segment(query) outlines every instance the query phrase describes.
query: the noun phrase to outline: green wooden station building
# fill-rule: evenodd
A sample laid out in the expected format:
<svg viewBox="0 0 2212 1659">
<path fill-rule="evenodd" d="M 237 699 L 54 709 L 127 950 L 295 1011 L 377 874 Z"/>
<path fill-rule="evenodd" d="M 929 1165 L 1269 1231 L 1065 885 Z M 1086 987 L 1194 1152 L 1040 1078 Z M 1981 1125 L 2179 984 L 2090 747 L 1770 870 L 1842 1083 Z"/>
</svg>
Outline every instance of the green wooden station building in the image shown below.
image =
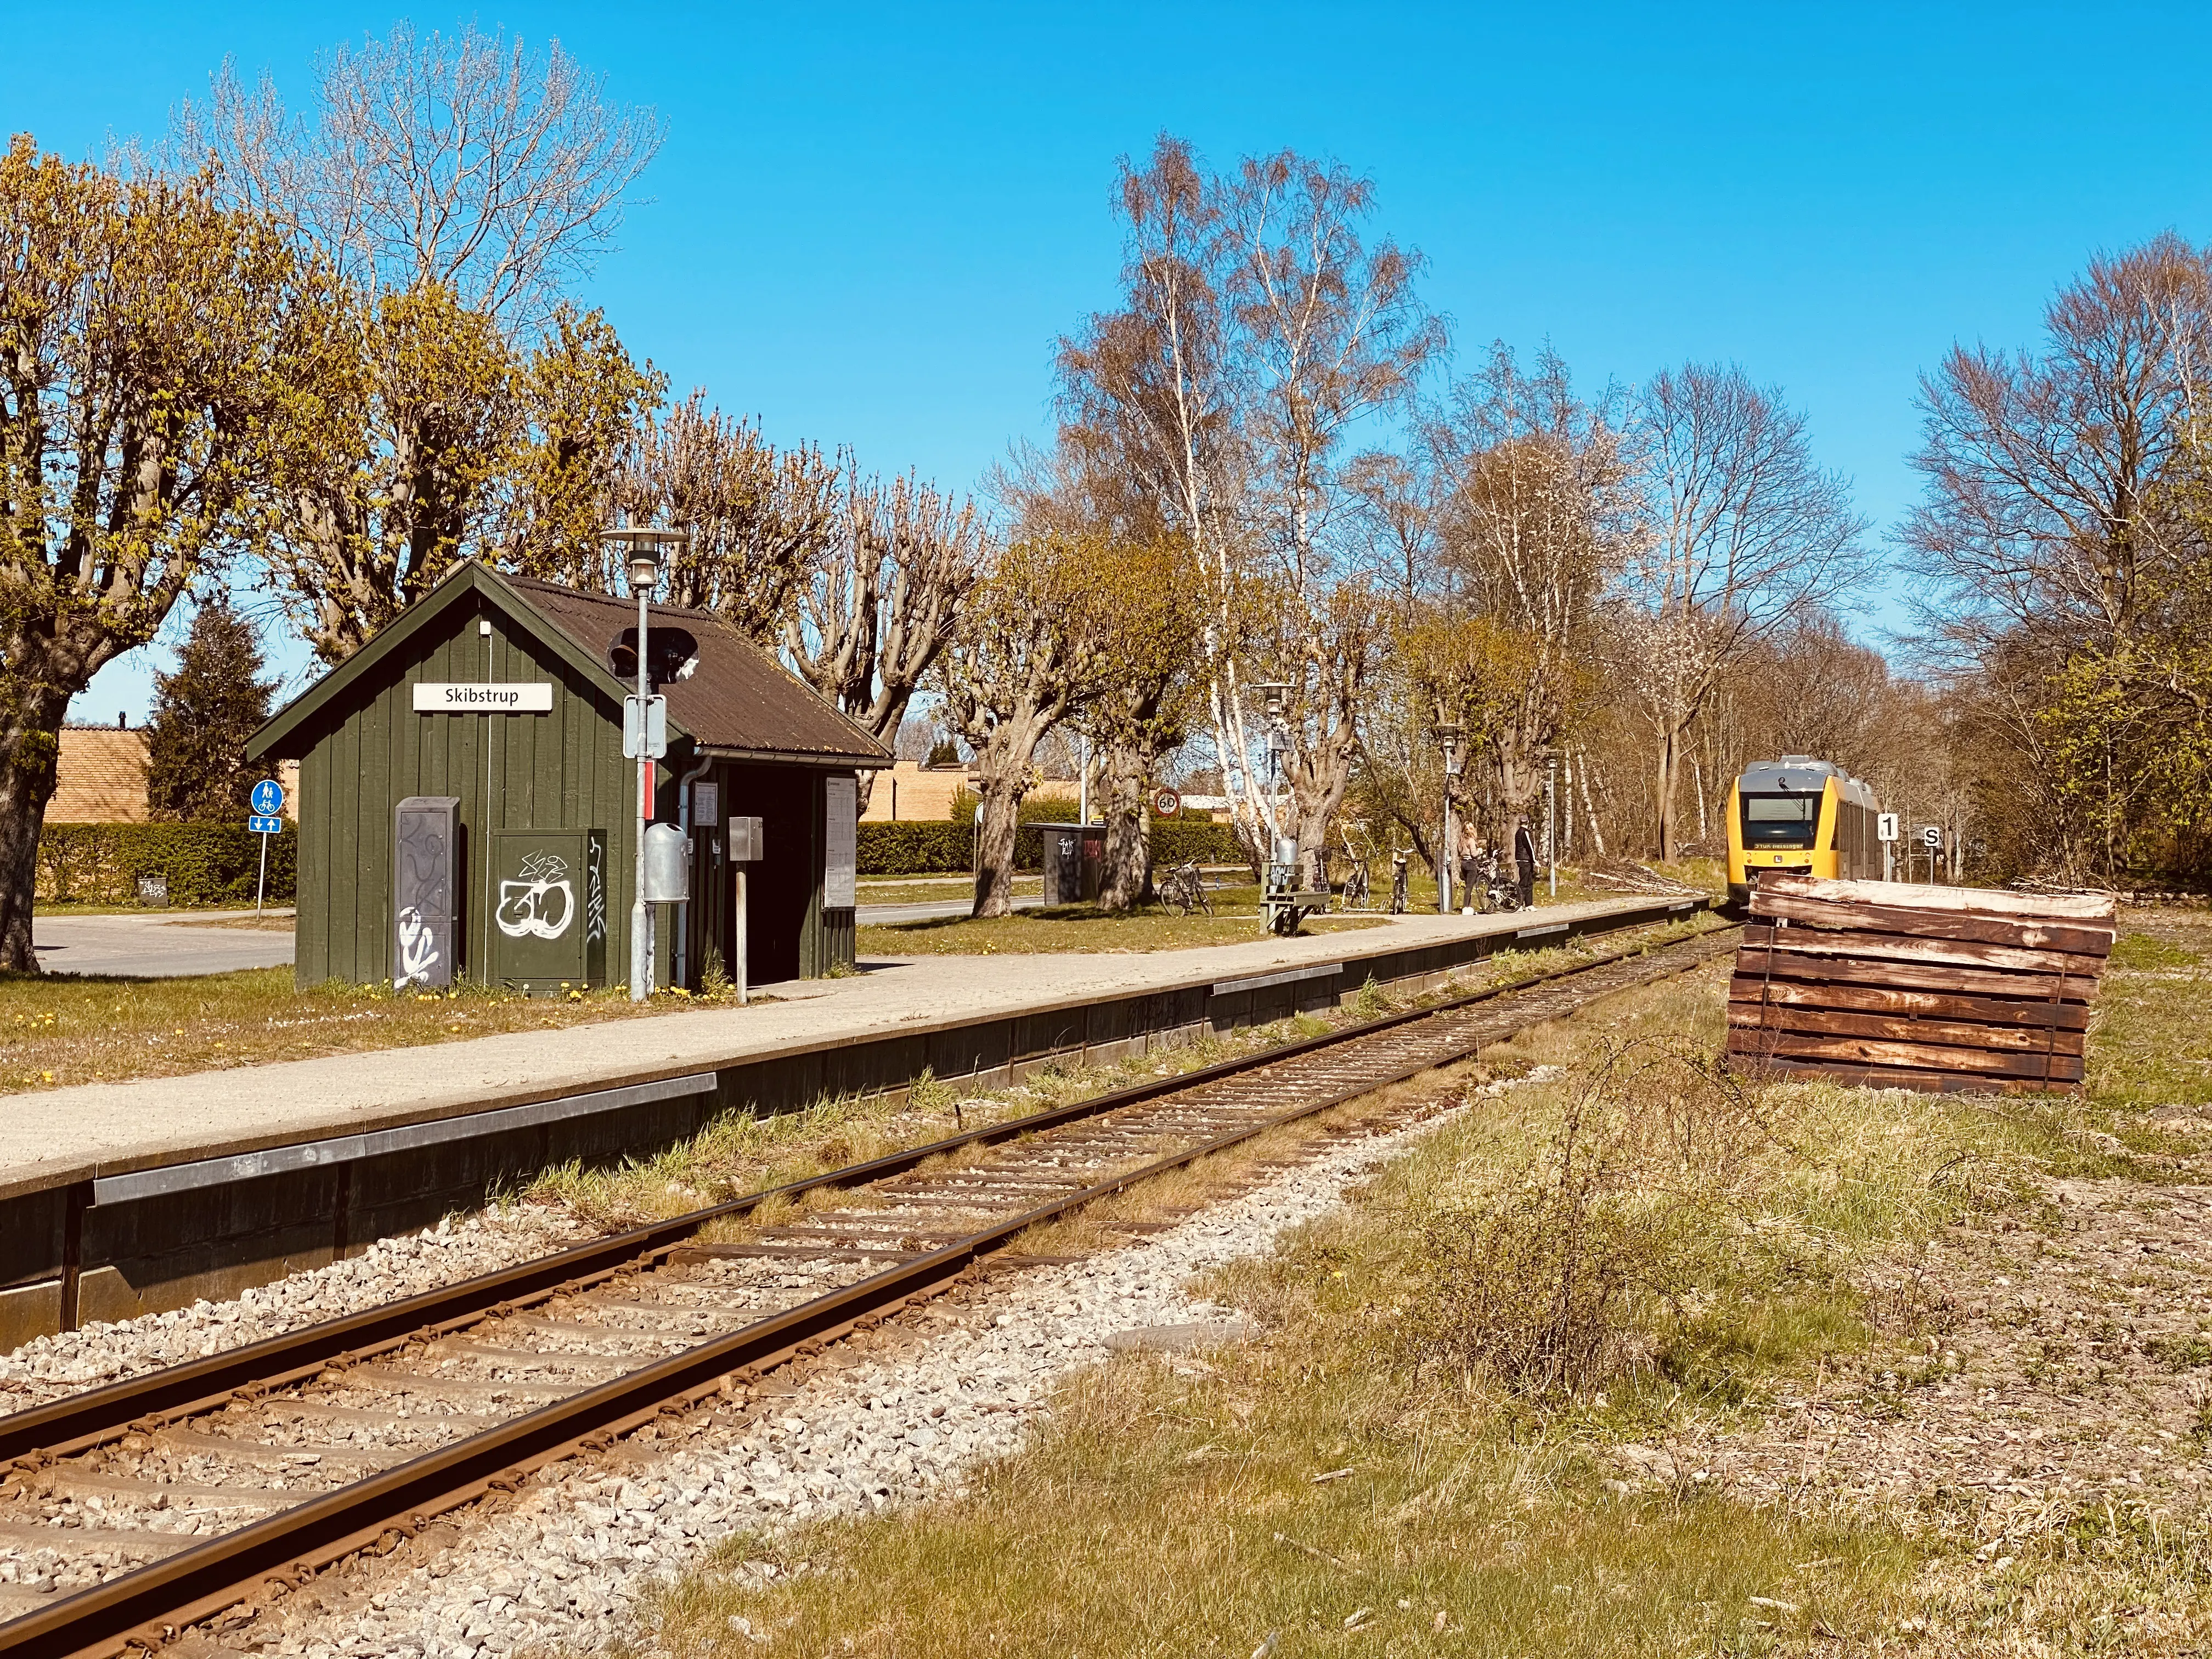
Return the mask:
<svg viewBox="0 0 2212 1659">
<path fill-rule="evenodd" d="M 495 572 L 472 561 L 264 724 L 248 749 L 254 759 L 300 762 L 296 980 L 439 985 L 461 979 L 538 992 L 627 981 L 635 857 L 637 763 L 623 757 L 623 696 L 635 689 L 635 604 Z M 652 818 L 684 830 L 689 902 L 657 907 L 654 982 L 696 988 L 709 960 L 736 961 L 738 869 L 744 871 L 745 960 L 752 983 L 819 975 L 854 961 L 857 775 L 891 764 L 876 738 L 712 612 L 653 605 L 648 609 L 648 668 L 668 702 L 668 753 L 656 766 Z"/>
</svg>

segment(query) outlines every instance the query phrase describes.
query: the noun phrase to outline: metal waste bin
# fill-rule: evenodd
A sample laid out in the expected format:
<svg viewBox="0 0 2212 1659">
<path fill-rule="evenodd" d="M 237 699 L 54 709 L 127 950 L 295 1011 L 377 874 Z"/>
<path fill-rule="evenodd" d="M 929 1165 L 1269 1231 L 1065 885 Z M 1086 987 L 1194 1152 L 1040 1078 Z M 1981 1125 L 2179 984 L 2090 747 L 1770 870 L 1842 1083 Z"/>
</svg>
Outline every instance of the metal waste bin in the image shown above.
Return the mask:
<svg viewBox="0 0 2212 1659">
<path fill-rule="evenodd" d="M 1094 902 L 1101 890 L 1106 826 L 1054 823 L 1040 825 L 1043 842 L 1043 900 L 1048 906 Z"/>
</svg>

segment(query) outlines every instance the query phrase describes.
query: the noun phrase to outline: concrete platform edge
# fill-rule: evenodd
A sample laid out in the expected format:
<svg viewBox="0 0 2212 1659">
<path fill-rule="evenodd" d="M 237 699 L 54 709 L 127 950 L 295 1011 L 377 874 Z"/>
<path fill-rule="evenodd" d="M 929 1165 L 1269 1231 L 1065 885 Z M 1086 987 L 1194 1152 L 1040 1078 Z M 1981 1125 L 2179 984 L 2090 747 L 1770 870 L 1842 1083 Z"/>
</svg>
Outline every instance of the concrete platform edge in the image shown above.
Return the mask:
<svg viewBox="0 0 2212 1659">
<path fill-rule="evenodd" d="M 998 1086 L 1057 1060 L 1103 1061 L 1342 1004 L 1368 982 L 1421 988 L 1506 948 L 1654 925 L 1708 908 L 1705 898 L 1662 897 L 1598 915 L 1424 943 L 1377 939 L 1297 969 L 1226 981 L 1202 975 L 1122 994 L 1046 1000 L 981 1016 L 921 1021 L 893 1031 L 732 1053 L 718 1065 L 686 1064 L 592 1079 L 590 1089 L 519 1091 L 380 1118 L 346 1137 L 244 1139 L 209 1157 L 123 1158 L 37 1176 L 0 1190 L 0 1352 L 41 1334 L 218 1298 L 358 1250 L 377 1237 L 422 1227 L 561 1163 L 600 1164 L 648 1153 L 684 1139 L 724 1113 L 793 1110 L 826 1095 L 898 1093 L 922 1072 L 978 1087 Z"/>
</svg>

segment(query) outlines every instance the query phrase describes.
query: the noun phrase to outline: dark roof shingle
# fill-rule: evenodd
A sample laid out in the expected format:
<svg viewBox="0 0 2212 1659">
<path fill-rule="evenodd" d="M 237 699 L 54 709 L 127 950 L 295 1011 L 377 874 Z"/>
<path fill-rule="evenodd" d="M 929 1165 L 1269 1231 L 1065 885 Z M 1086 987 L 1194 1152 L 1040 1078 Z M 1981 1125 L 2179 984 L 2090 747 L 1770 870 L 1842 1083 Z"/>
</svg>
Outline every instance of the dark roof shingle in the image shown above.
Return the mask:
<svg viewBox="0 0 2212 1659">
<path fill-rule="evenodd" d="M 888 766 L 892 756 L 873 736 L 713 612 L 654 605 L 648 607 L 648 629 L 665 623 L 687 629 L 699 643 L 699 666 L 689 679 L 664 685 L 672 720 L 707 749 L 761 756 L 805 756 L 866 768 Z M 510 576 L 504 580 L 524 601 L 601 665 L 609 665 L 609 648 L 619 635 L 636 623 L 635 603 L 577 591 L 543 580 Z"/>
</svg>

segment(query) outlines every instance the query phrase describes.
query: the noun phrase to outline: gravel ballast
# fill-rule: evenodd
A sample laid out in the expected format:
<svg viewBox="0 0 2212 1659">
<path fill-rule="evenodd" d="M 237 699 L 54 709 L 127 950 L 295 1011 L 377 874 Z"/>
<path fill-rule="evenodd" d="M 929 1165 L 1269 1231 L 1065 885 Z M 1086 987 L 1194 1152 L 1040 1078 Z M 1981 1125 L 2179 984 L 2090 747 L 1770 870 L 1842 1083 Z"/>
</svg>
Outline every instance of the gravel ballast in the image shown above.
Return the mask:
<svg viewBox="0 0 2212 1659">
<path fill-rule="evenodd" d="M 235 1301 L 208 1302 L 125 1322 L 95 1322 L 76 1331 L 35 1339 L 0 1358 L 0 1414 L 24 1410 L 75 1393 L 216 1353 L 447 1285 L 557 1251 L 598 1235 L 563 1210 L 507 1204 L 464 1219 L 448 1218 L 421 1232 L 378 1241 L 361 1255 L 245 1291 Z"/>
<path fill-rule="evenodd" d="M 1235 1340 L 1235 1314 L 1186 1293 L 1192 1276 L 1270 1248 L 1277 1236 L 1338 1206 L 1346 1186 L 1462 1108 L 1454 1108 L 1403 1129 L 1350 1141 L 1142 1243 L 1070 1264 L 1029 1270 L 974 1305 L 935 1310 L 934 1326 L 908 1352 L 810 1376 L 743 1430 L 714 1431 L 625 1469 L 582 1466 L 539 1477 L 504 1514 L 457 1521 L 453 1545 L 430 1559 L 368 1564 L 338 1607 L 301 1618 L 277 1610 L 244 1637 L 273 1653 L 480 1659 L 525 1651 L 598 1649 L 614 1638 L 652 1646 L 639 1598 L 697 1565 L 726 1537 L 774 1532 L 814 1518 L 867 1513 L 960 1487 L 972 1465 L 1012 1450 L 1070 1374 L 1103 1361 L 1133 1333 L 1170 1327 L 1223 1327 L 1217 1340 Z M 1182 1331 L 1164 1348 L 1186 1346 Z"/>
</svg>

